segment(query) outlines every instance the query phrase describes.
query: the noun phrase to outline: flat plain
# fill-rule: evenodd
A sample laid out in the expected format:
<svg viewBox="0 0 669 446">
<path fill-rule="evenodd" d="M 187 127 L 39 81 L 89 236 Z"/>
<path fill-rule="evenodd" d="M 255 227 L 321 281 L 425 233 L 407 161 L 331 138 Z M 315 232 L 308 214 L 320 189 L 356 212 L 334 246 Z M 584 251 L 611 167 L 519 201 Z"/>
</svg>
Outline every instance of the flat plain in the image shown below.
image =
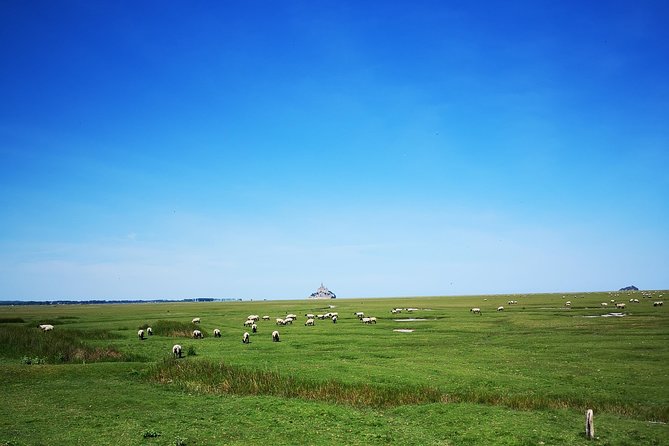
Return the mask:
<svg viewBox="0 0 669 446">
<path fill-rule="evenodd" d="M 0 377 L 2 384 L 0 411 L 0 445 L 218 445 L 281 444 L 532 445 L 669 445 L 669 314 L 667 306 L 653 306 L 669 295 L 667 291 L 466 296 L 227 302 L 12 306 L 0 306 Z M 271 316 L 269 321 L 259 321 L 248 345 L 241 342 L 247 315 Z M 585 439 L 585 410 L 595 410 L 595 440 Z M 314 326 L 305 326 L 306 314 L 338 313 L 338 321 L 316 319 Z M 299 317 L 291 325 L 277 326 L 275 320 L 293 312 Z M 137 330 L 151 326 L 155 334 L 140 341 Z M 362 324 L 355 312 L 376 317 L 376 323 Z M 173 359 L 172 345 L 183 345 L 184 358 Z M 196 327 L 204 333 L 204 339 L 192 339 L 190 332 Z M 38 324 L 53 324 L 54 330 L 43 333 Z M 272 342 L 271 332 L 280 331 L 280 342 Z M 220 338 L 213 337 L 215 327 L 223 332 Z M 469 311 L 473 307 L 481 308 L 481 315 Z M 190 323 L 197 316 L 201 324 Z"/>
</svg>

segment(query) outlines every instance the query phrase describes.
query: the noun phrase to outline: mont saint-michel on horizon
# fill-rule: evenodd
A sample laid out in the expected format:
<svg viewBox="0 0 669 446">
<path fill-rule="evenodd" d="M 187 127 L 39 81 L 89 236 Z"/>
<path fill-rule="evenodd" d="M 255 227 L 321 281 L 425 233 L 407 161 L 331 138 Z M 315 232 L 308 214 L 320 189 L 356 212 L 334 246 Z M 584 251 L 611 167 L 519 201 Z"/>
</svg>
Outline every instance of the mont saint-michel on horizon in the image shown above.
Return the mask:
<svg viewBox="0 0 669 446">
<path fill-rule="evenodd" d="M 313 293 L 307 298 L 314 299 L 332 299 L 336 298 L 336 297 L 335 293 L 331 291 L 321 283 L 320 287 L 316 290 L 317 291 Z"/>
</svg>

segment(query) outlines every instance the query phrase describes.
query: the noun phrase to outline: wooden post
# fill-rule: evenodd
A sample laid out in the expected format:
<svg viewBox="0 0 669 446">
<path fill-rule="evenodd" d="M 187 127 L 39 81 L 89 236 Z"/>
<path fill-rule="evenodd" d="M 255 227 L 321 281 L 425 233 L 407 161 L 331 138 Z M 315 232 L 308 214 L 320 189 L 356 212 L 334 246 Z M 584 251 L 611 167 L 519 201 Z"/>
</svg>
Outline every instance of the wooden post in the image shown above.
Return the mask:
<svg viewBox="0 0 669 446">
<path fill-rule="evenodd" d="M 594 431 L 594 414 L 592 409 L 588 409 L 586 412 L 586 424 L 585 428 L 586 432 L 586 437 L 589 439 L 594 439 L 595 434 Z"/>
</svg>

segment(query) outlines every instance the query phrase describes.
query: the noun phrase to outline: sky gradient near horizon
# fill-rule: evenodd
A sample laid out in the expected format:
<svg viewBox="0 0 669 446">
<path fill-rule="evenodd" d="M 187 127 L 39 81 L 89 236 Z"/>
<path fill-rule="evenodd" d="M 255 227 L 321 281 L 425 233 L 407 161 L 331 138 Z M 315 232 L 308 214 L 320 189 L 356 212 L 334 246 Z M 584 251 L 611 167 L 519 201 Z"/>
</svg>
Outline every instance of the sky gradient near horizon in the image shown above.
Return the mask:
<svg viewBox="0 0 669 446">
<path fill-rule="evenodd" d="M 0 7 L 0 296 L 0 300 L 193 298 L 291 299 L 305 297 L 323 283 L 341 297 L 440 295 L 614 290 L 631 284 L 643 289 L 669 289 L 669 2 L 618 0 L 607 5 L 570 1 L 360 2 L 344 1 L 156 2 L 1 2 Z"/>
</svg>

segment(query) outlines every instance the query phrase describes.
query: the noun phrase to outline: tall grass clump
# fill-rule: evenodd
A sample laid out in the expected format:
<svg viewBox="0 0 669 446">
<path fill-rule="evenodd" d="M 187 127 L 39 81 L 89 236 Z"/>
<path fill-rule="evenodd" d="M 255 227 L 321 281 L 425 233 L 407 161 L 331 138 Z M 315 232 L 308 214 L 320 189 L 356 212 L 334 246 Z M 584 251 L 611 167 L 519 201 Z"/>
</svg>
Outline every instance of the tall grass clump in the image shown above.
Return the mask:
<svg viewBox="0 0 669 446">
<path fill-rule="evenodd" d="M 149 326 L 151 326 L 154 334 L 157 335 L 172 337 L 191 337 L 193 330 L 198 329 L 197 325 L 189 322 L 187 323 L 177 321 L 165 320 L 158 320 L 153 325 L 145 324 L 139 327 L 145 329 Z"/>
<path fill-rule="evenodd" d="M 436 389 L 423 386 L 379 386 L 364 384 L 348 384 L 333 380 L 319 382 L 291 376 L 285 376 L 275 371 L 261 370 L 252 370 L 204 360 L 190 361 L 178 360 L 170 358 L 156 364 L 149 375 L 153 381 L 163 384 L 171 384 L 185 391 L 218 394 L 257 395 L 268 395 L 280 397 L 325 401 L 331 403 L 367 407 L 393 407 L 402 405 L 444 402 L 444 395 Z"/>
<path fill-rule="evenodd" d="M 48 332 L 44 332 L 35 327 L 15 326 L 0 326 L 0 344 L 3 348 L 0 352 L 0 356 L 8 358 L 40 358 L 44 362 L 53 364 L 79 362 L 102 362 L 119 361 L 142 360 L 139 356 L 121 352 L 113 346 L 102 347 L 86 345 L 85 340 L 115 339 L 119 336 L 102 330 L 55 330 Z"/>
</svg>

